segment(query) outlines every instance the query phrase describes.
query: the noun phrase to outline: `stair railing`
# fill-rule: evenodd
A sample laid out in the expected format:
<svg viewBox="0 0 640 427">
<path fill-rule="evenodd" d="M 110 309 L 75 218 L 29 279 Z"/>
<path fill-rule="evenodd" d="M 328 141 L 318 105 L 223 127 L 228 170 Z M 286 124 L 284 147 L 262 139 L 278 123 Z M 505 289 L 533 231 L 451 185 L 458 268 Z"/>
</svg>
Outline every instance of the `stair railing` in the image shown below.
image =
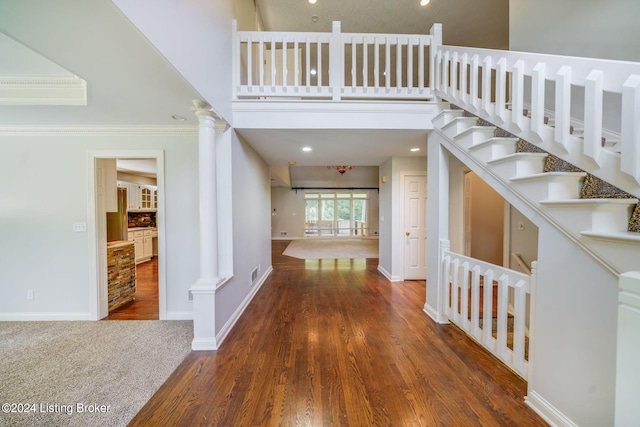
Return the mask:
<svg viewBox="0 0 640 427">
<path fill-rule="evenodd" d="M 441 46 L 436 53 L 436 95 L 453 103 L 527 141 L 538 145 L 551 153 L 636 196 L 640 196 L 640 63 L 536 54 L 508 51 Z M 604 147 L 603 134 L 616 135 L 619 139 L 613 148 Z M 584 129 L 579 135 L 572 132 L 575 123 Z"/>
<path fill-rule="evenodd" d="M 332 33 L 307 33 L 238 31 L 235 20 L 233 26 L 233 57 L 234 99 L 290 99 L 388 99 L 433 100 L 433 79 L 436 49 L 441 43 L 441 24 L 434 24 L 429 35 L 366 34 L 342 33 L 340 22 L 333 22 Z"/>
<path fill-rule="evenodd" d="M 528 370 L 528 342 L 529 318 L 532 290 L 537 279 L 537 262 L 532 262 L 531 275 L 525 274 L 456 253 L 450 251 L 448 242 L 441 243 L 442 281 L 440 285 L 444 299 L 444 311 L 449 320 L 454 323 L 522 377 L 527 380 Z M 513 325 L 509 331 L 511 322 Z"/>
</svg>

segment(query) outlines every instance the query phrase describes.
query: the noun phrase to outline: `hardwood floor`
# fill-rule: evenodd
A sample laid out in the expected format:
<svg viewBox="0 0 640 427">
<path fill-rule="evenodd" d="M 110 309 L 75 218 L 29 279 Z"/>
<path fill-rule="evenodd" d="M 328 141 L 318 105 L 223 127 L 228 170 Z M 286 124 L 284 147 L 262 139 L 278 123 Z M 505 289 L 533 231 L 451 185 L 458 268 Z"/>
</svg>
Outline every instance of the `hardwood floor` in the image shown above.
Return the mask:
<svg viewBox="0 0 640 427">
<path fill-rule="evenodd" d="M 435 324 L 424 313 L 425 281 L 389 282 L 377 272 L 377 260 L 299 260 L 281 256 L 287 242 L 273 242 L 273 271 L 217 352 L 192 352 L 132 421 L 130 425 L 283 426 L 371 426 L 375 425 L 422 426 L 542 426 L 547 424 L 523 403 L 527 384 L 453 326 Z"/>
<path fill-rule="evenodd" d="M 134 295 L 134 301 L 116 309 L 109 313 L 105 320 L 159 320 L 158 281 L 158 258 L 153 256 L 152 260 L 136 265 L 136 292 Z"/>
</svg>

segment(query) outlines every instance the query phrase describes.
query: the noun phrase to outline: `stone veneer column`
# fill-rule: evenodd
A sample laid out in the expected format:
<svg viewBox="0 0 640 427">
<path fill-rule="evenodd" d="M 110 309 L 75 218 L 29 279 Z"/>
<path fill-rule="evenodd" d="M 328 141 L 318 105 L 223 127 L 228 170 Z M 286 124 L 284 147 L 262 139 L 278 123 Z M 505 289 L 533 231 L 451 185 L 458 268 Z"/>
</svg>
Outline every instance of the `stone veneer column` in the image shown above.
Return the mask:
<svg viewBox="0 0 640 427">
<path fill-rule="evenodd" d="M 210 109 L 196 107 L 194 111 L 199 121 L 199 196 L 200 252 L 200 277 L 190 289 L 193 295 L 193 306 L 194 338 L 192 344 L 192 350 L 217 350 L 215 320 L 215 294 L 216 286 L 219 282 L 217 202 L 216 161 L 216 134 L 223 133 L 227 127 L 227 123 L 218 118 Z"/>
</svg>

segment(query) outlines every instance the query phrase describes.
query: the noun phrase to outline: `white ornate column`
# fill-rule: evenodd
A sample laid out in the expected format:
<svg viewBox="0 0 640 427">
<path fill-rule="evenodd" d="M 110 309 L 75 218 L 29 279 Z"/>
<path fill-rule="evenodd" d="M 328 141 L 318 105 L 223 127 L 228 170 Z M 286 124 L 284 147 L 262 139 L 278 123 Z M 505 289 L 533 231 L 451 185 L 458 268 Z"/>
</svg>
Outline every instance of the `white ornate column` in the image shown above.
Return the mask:
<svg viewBox="0 0 640 427">
<path fill-rule="evenodd" d="M 216 135 L 227 129 L 227 123 L 218 118 L 208 105 L 198 102 L 194 111 L 199 121 L 199 203 L 200 249 L 199 278 L 190 289 L 193 296 L 193 306 L 194 338 L 192 344 L 192 350 L 217 350 L 215 320 L 215 295 L 216 287 L 220 280 L 219 273 L 217 199 L 216 160 Z"/>
<path fill-rule="evenodd" d="M 618 325 L 616 396 L 615 401 L 615 426 L 624 426 L 637 425 L 640 415 L 640 410 L 638 406 L 638 400 L 640 393 L 640 271 L 624 273 L 620 275 L 619 288 Z"/>
</svg>

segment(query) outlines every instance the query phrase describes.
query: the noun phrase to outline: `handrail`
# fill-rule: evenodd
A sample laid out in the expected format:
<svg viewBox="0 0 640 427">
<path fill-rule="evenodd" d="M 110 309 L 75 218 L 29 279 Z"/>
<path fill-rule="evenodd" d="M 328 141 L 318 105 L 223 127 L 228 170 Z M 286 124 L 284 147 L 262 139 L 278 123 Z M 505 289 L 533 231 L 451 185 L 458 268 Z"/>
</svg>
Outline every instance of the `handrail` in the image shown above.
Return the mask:
<svg viewBox="0 0 640 427">
<path fill-rule="evenodd" d="M 436 48 L 441 42 L 441 24 L 434 24 L 429 35 L 341 33 L 340 22 L 333 22 L 332 33 L 257 32 L 253 31 L 238 31 L 235 20 L 233 26 L 233 59 L 234 99 L 295 97 L 301 99 L 398 99 L 433 100 L 433 73 Z"/>
<path fill-rule="evenodd" d="M 447 46 L 440 46 L 436 54 L 436 95 L 494 124 L 523 139 L 636 196 L 640 196 L 640 92 L 640 63 L 517 52 Z M 618 141 L 603 141 L 603 135 L 615 135 Z M 579 134 L 573 134 L 573 126 L 585 129 Z"/>
<path fill-rule="evenodd" d="M 518 266 L 524 270 L 526 274 L 531 274 L 531 270 L 526 264 L 522 258 L 520 254 L 515 253 L 511 253 L 511 255 L 514 260 L 518 265 Z"/>
</svg>

